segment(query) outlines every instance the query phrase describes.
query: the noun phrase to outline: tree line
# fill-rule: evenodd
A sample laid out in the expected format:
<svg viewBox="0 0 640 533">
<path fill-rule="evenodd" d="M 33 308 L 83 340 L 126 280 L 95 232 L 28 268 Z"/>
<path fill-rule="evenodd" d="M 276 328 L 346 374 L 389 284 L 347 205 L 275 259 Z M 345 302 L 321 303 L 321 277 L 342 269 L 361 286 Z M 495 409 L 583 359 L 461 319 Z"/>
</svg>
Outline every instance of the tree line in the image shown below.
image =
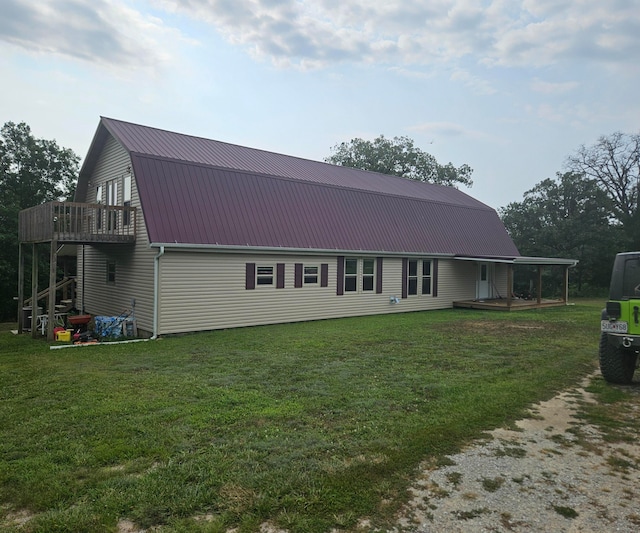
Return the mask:
<svg viewBox="0 0 640 533">
<path fill-rule="evenodd" d="M 23 123 L 6 122 L 0 130 L 0 320 L 15 320 L 17 311 L 17 303 L 14 299 L 17 295 L 19 245 L 18 240 L 18 214 L 21 210 L 50 201 L 72 198 L 75 188 L 79 165 L 79 157 L 70 149 L 59 146 L 56 141 L 37 138 L 33 135 L 29 126 Z M 40 278 L 39 287 L 48 286 L 48 266 L 43 258 L 43 263 L 39 269 Z M 26 279 L 31 279 L 30 260 L 26 262 Z"/>
<path fill-rule="evenodd" d="M 620 251 L 640 250 L 640 135 L 617 132 L 600 138 L 591 146 L 582 145 L 567 159 L 564 171 L 543 180 L 526 192 L 521 202 L 513 202 L 497 211 L 522 255 L 579 259 L 579 264 L 571 272 L 570 280 L 573 294 L 588 295 L 600 293 L 608 286 L 613 256 Z M 14 320 L 16 313 L 18 247 L 18 211 L 46 202 L 73 198 L 80 159 L 71 149 L 60 147 L 55 140 L 36 139 L 27 124 L 6 122 L 0 130 L 0 320 Z M 448 186 L 472 186 L 472 168 L 468 165 L 440 164 L 435 157 L 416 146 L 413 140 L 407 137 L 388 138 L 381 135 L 372 141 L 357 138 L 335 145 L 325 162 Z M 44 267 L 39 270 L 46 275 L 48 269 Z M 30 276 L 27 265 L 26 280 Z"/>
</svg>

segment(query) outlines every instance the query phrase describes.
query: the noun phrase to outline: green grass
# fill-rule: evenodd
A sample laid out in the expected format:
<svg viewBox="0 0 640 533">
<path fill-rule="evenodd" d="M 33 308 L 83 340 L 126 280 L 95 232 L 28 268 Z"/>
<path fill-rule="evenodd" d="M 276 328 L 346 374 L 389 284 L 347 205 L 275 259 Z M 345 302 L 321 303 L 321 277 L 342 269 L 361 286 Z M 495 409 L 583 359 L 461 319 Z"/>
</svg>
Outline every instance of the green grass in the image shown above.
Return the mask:
<svg viewBox="0 0 640 533">
<path fill-rule="evenodd" d="M 597 360 L 599 301 L 584 301 L 569 307 L 512 313 L 448 310 L 248 328 L 172 337 L 143 343 L 50 350 L 48 343 L 10 334 L 6 325 L 0 329 L 0 529 L 7 531 L 117 531 L 118 520 L 129 520 L 139 528 L 157 527 L 159 531 L 257 531 L 264 521 L 293 532 L 323 532 L 336 528 L 353 529 L 362 517 L 383 530 L 392 521 L 421 460 L 437 462 L 487 430 L 521 419 L 530 404 L 550 397 L 593 371 Z"/>
</svg>

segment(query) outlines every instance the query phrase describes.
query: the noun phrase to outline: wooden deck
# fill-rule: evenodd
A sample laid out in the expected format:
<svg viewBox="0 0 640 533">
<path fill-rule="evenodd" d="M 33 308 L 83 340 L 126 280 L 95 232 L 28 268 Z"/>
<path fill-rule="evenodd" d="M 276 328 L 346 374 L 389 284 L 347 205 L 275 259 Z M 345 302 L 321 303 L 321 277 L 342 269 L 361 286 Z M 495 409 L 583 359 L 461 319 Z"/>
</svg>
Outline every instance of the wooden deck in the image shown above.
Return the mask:
<svg viewBox="0 0 640 533">
<path fill-rule="evenodd" d="M 558 307 L 567 305 L 567 301 L 560 299 L 541 299 L 539 302 L 537 299 L 527 300 L 514 298 L 509 301 L 506 299 L 493 299 L 475 300 L 453 301 L 453 308 L 464 308 L 503 311 L 517 311 L 531 309 L 535 309 L 551 307 Z"/>
<path fill-rule="evenodd" d="M 19 216 L 19 242 L 24 243 L 34 243 L 55 241 L 59 243 L 131 243 L 136 241 L 136 208 L 110 205 L 78 203 L 72 202 L 50 202 L 20 211 Z"/>
</svg>

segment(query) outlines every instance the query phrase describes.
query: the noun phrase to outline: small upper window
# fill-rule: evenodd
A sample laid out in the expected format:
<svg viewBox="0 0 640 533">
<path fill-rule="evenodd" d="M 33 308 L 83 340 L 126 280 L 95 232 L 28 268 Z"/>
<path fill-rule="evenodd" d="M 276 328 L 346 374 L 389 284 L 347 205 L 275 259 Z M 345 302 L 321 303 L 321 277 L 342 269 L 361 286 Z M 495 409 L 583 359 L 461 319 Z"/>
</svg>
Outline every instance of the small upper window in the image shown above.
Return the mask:
<svg viewBox="0 0 640 533">
<path fill-rule="evenodd" d="M 108 260 L 106 266 L 106 282 L 109 284 L 115 284 L 116 280 L 116 262 L 114 261 Z"/>
</svg>

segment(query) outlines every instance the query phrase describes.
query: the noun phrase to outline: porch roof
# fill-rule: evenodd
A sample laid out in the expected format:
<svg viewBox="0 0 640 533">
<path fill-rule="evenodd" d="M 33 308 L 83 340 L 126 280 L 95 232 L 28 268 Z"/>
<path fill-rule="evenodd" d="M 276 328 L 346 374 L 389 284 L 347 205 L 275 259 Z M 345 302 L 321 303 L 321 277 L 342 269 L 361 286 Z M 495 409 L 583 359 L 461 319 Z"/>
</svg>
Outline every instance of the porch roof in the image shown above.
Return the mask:
<svg viewBox="0 0 640 533">
<path fill-rule="evenodd" d="M 458 255 L 453 258 L 457 260 L 468 261 L 502 263 L 517 265 L 524 265 L 555 266 L 557 265 L 571 267 L 575 266 L 579 261 L 575 259 L 557 258 L 522 256 L 466 256 Z"/>
</svg>

